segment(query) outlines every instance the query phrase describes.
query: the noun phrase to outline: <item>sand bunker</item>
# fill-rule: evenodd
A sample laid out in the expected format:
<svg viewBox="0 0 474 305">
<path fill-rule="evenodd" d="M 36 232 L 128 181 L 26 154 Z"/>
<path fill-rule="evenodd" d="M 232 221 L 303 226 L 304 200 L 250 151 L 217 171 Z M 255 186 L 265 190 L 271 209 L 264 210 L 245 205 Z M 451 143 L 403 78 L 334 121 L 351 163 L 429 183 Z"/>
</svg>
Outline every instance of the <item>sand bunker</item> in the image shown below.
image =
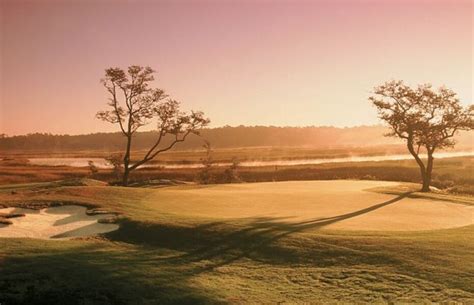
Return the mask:
<svg viewBox="0 0 474 305">
<path fill-rule="evenodd" d="M 118 224 L 98 223 L 98 220 L 113 216 L 115 214 L 86 215 L 86 207 L 70 205 L 66 206 L 54 207 L 38 210 L 15 208 L 0 209 L 0 213 L 24 213 L 25 217 L 10 218 L 12 225 L 0 225 L 0 238 L 6 237 L 15 238 L 22 237 L 44 239 L 64 239 L 78 237 L 90 236 L 113 231 L 119 228 Z"/>
</svg>

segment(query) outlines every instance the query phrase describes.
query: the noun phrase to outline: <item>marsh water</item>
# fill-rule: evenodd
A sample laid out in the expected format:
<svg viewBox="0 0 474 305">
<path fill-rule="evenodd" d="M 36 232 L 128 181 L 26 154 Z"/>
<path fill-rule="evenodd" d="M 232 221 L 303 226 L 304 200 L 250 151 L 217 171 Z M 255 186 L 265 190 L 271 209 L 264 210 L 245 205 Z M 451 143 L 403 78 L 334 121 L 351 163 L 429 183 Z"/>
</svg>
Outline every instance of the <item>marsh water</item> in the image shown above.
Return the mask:
<svg viewBox="0 0 474 305">
<path fill-rule="evenodd" d="M 395 154 L 393 155 L 363 156 L 353 156 L 334 158 L 318 158 L 304 159 L 282 160 L 261 160 L 243 161 L 239 163 L 239 166 L 246 167 L 279 166 L 312 165 L 328 163 L 364 162 L 388 161 L 413 159 L 410 154 Z M 30 158 L 29 161 L 31 164 L 47 166 L 59 166 L 86 167 L 91 160 L 97 168 L 109 168 L 113 167 L 103 158 Z M 143 165 L 142 167 L 158 167 L 171 169 L 188 168 L 200 168 L 204 166 L 200 163 L 165 163 L 155 162 L 155 163 Z M 435 159 L 457 157 L 474 156 L 474 151 L 462 151 L 458 152 L 442 152 L 435 154 Z M 212 165 L 224 167 L 232 164 L 228 162 L 217 162 Z"/>
</svg>

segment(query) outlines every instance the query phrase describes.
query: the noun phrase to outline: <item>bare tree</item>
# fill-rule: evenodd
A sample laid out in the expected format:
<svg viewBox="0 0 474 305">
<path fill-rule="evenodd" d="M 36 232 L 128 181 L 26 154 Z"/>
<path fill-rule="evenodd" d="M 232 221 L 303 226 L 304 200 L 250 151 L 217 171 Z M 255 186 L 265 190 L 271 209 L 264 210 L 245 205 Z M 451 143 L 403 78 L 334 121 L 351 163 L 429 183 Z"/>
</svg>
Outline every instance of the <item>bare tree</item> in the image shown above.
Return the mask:
<svg viewBox="0 0 474 305">
<path fill-rule="evenodd" d="M 109 104 L 110 110 L 98 112 L 96 116 L 100 119 L 118 125 L 121 131 L 126 138 L 126 145 L 123 160 L 123 176 L 122 181 L 123 185 L 127 186 L 130 172 L 153 159 L 158 155 L 173 148 L 176 144 L 184 141 L 189 134 L 198 134 L 200 129 L 210 122 L 201 111 L 187 113 L 180 111 L 180 103 L 170 98 L 160 89 L 153 89 L 148 86 L 154 79 L 154 71 L 150 67 L 130 66 L 126 71 L 120 68 L 110 68 L 105 70 L 105 78 L 101 80 L 110 95 Z M 157 128 L 157 134 L 155 142 L 141 159 L 132 164 L 131 156 L 133 136 L 139 128 L 155 120 Z M 162 143 L 166 136 L 172 137 L 171 143 Z"/>
<path fill-rule="evenodd" d="M 429 84 L 420 85 L 416 88 L 412 88 L 406 85 L 401 81 L 389 81 L 382 85 L 374 88 L 374 96 L 369 98 L 377 109 L 380 118 L 390 125 L 391 131 L 387 136 L 395 136 L 405 140 L 409 151 L 416 161 L 419 167 L 423 183 L 421 191 L 429 193 L 434 160 L 433 154 L 436 150 L 454 146 L 456 142 L 452 139 L 459 130 L 472 130 L 474 126 L 474 106 L 462 107 L 455 92 L 447 88 L 443 87 L 436 90 Z M 427 161 L 423 161 L 422 154 L 423 150 L 426 156 Z"/>
</svg>

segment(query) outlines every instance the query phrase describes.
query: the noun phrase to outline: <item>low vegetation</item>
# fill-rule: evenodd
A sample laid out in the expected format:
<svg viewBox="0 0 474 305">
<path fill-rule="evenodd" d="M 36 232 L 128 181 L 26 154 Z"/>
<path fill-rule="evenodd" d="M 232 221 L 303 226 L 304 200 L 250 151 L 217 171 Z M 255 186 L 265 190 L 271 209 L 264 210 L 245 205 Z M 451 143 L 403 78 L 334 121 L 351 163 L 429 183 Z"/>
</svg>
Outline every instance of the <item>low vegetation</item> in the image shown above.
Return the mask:
<svg viewBox="0 0 474 305">
<path fill-rule="evenodd" d="M 237 162 L 230 172 L 228 167 L 212 167 L 206 168 L 205 178 L 201 169 L 180 169 L 146 168 L 136 170 L 131 177 L 131 184 L 138 184 L 142 185 L 149 181 L 164 179 L 176 180 L 201 183 L 212 178 L 212 183 L 247 182 L 281 181 L 298 180 L 320 180 L 353 179 L 395 181 L 420 183 L 419 169 L 413 160 L 402 160 L 400 161 L 392 161 L 322 164 L 318 165 L 286 166 L 242 167 Z M 65 179 L 91 177 L 89 167 L 77 168 L 62 166 L 49 167 L 28 164 L 26 160 L 17 159 L 13 160 L 0 161 L 0 184 L 17 183 L 44 182 Z M 437 160 L 437 170 L 433 173 L 432 186 L 454 194 L 467 194 L 474 195 L 474 157 L 458 157 Z M 113 170 L 98 169 L 100 170 L 93 174 L 93 178 L 106 182 L 111 183 L 120 179 Z"/>
</svg>

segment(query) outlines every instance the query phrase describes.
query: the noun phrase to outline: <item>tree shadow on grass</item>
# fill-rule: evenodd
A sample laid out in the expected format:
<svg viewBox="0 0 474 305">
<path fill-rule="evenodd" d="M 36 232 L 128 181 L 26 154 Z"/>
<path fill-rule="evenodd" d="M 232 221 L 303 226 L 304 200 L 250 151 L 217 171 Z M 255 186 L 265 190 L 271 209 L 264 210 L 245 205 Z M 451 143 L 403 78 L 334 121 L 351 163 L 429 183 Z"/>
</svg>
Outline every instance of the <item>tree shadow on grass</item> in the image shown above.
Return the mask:
<svg viewBox="0 0 474 305">
<path fill-rule="evenodd" d="M 286 267 L 299 266 L 315 268 L 329 268 L 334 267 L 338 270 L 347 267 L 372 266 L 375 272 L 386 269 L 378 267 L 389 265 L 402 274 L 414 266 L 391 256 L 398 250 L 398 243 L 389 251 L 373 251 L 380 246 L 369 242 L 367 246 L 359 245 L 360 240 L 338 236 L 334 238 L 324 235 L 307 235 L 297 233 L 318 229 L 334 223 L 369 213 L 401 200 L 409 194 L 404 194 L 388 201 L 363 209 L 341 215 L 298 222 L 289 222 L 288 218 L 259 217 L 242 223 L 214 222 L 188 227 L 174 227 L 153 223 L 124 222 L 120 230 L 106 234 L 111 239 L 128 243 L 92 243 L 66 242 L 77 246 L 59 249 L 61 244 L 35 241 L 35 249 L 28 243 L 29 255 L 22 254 L 24 248 L 10 249 L 11 257 L 0 261 L 0 303 L 7 304 L 209 304 L 226 302 L 223 296 L 225 289 L 217 284 L 210 288 L 196 288 L 195 277 L 220 275 L 220 271 L 213 273 L 216 268 L 230 264 L 244 270 L 248 261 Z M 418 274 L 420 270 L 415 268 L 413 273 Z M 230 269 L 228 273 L 239 269 Z"/>
<path fill-rule="evenodd" d="M 334 257 L 341 257 L 344 263 L 359 263 L 361 259 L 365 260 L 390 262 L 393 258 L 387 257 L 380 257 L 376 254 L 366 253 L 359 253 L 351 257 L 347 255 L 350 249 L 341 249 L 334 245 L 323 244 L 313 250 L 319 251 L 318 255 L 306 255 L 296 248 L 286 248 L 278 245 L 278 241 L 293 234 L 310 230 L 316 230 L 335 223 L 372 212 L 376 210 L 397 202 L 410 195 L 410 191 L 387 201 L 362 209 L 352 212 L 331 217 L 320 218 L 297 222 L 291 222 L 289 218 L 281 217 L 260 217 L 247 220 L 245 224 L 235 225 L 223 222 L 214 222 L 192 227 L 174 227 L 157 224 L 146 224 L 134 222 L 123 222 L 120 230 L 106 234 L 110 239 L 152 247 L 161 247 L 185 252 L 186 253 L 172 258 L 162 258 L 169 263 L 191 263 L 205 261 L 207 265 L 194 269 L 194 273 L 206 272 L 231 263 L 242 258 L 248 258 L 259 261 L 271 263 L 286 264 L 300 262 L 308 259 L 319 266 L 324 266 L 335 264 Z"/>
<path fill-rule="evenodd" d="M 56 243 L 49 243 L 45 244 L 39 241 L 28 241 L 28 251 L 35 250 L 28 253 L 21 252 L 0 261 L 0 303 L 5 305 L 24 304 L 46 304 L 50 305 L 61 304 L 93 304 L 102 305 L 115 304 L 215 304 L 223 302 L 217 300 L 208 292 L 199 290 L 189 285 L 189 273 L 181 272 L 186 266 L 170 265 L 161 265 L 156 261 L 157 251 L 137 251 L 131 247 L 124 247 L 103 249 L 111 245 L 96 243 L 88 243 L 80 247 L 64 247 Z M 15 241 L 11 242 L 15 248 Z"/>
</svg>

